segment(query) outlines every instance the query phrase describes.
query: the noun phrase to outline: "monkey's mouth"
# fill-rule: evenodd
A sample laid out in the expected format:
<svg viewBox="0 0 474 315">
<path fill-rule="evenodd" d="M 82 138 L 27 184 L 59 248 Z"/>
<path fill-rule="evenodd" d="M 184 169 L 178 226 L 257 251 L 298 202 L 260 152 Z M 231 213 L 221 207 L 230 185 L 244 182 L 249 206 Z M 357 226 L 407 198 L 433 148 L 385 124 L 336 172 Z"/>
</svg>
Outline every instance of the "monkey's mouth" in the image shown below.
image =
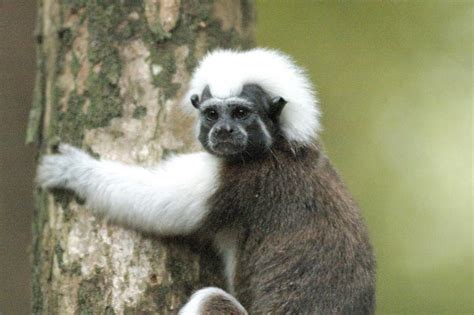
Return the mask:
<svg viewBox="0 0 474 315">
<path fill-rule="evenodd" d="M 245 148 L 245 144 L 237 142 L 226 140 L 220 140 L 222 141 L 211 142 L 210 145 L 210 149 L 215 153 L 219 155 L 234 155 L 242 152 Z"/>
</svg>

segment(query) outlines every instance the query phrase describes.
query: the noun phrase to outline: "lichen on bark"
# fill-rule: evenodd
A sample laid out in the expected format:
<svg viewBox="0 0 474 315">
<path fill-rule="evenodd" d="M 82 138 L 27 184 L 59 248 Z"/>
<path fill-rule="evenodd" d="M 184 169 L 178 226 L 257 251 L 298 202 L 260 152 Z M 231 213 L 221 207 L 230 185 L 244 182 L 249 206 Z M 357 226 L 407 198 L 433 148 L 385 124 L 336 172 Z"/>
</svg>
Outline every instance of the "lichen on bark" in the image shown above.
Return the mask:
<svg viewBox="0 0 474 315">
<path fill-rule="evenodd" d="M 185 92 L 190 73 L 201 56 L 210 49 L 217 47 L 248 48 L 252 43 L 253 6 L 247 1 L 219 0 L 192 1 L 166 0 L 129 0 L 120 2 L 109 0 L 39 0 L 38 5 L 38 63 L 34 105 L 31 112 L 27 141 L 38 143 L 42 154 L 51 152 L 53 146 L 59 142 L 67 142 L 84 148 L 95 156 L 148 166 L 154 164 L 171 152 L 185 152 L 200 149 L 193 137 L 192 118 L 182 116 L 178 104 Z M 34 225 L 33 264 L 33 314 L 98 314 L 151 313 L 170 314 L 175 313 L 192 291 L 204 285 L 221 284 L 218 261 L 211 251 L 205 249 L 201 255 L 185 240 L 162 240 L 127 229 L 97 217 L 70 193 L 62 191 L 45 192 L 38 191 Z"/>
</svg>

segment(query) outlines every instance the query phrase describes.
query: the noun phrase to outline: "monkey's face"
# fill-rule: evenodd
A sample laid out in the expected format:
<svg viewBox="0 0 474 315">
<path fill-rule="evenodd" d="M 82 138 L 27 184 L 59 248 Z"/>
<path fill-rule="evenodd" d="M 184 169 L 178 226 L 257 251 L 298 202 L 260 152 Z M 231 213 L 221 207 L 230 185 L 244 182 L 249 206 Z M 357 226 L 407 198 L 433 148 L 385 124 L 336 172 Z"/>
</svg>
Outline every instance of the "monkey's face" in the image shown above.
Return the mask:
<svg viewBox="0 0 474 315">
<path fill-rule="evenodd" d="M 251 155 L 268 150 L 272 142 L 272 137 L 261 118 L 258 109 L 251 103 L 244 100 L 235 99 L 223 100 L 208 103 L 200 108 L 200 128 L 199 139 L 205 148 L 210 152 L 219 156 L 230 157 L 246 153 L 246 154 Z"/>
<path fill-rule="evenodd" d="M 200 102 L 198 95 L 193 95 L 191 100 L 193 104 L 200 112 L 199 139 L 206 150 L 213 154 L 227 158 L 237 158 L 241 157 L 248 158 L 256 157 L 270 150 L 274 137 L 278 129 L 277 123 L 280 112 L 286 102 L 281 97 L 276 100 L 272 99 L 257 85 L 245 85 L 239 97 L 219 98 L 212 97 L 208 87 L 203 91 Z"/>
</svg>

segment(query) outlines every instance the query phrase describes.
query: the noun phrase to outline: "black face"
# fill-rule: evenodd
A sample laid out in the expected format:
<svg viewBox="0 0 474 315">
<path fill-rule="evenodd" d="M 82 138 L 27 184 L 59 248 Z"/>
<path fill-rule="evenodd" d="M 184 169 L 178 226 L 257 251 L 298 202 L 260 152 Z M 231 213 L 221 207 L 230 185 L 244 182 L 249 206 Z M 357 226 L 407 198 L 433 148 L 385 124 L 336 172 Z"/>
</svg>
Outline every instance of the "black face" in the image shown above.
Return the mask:
<svg viewBox="0 0 474 315">
<path fill-rule="evenodd" d="M 278 117 L 283 107 L 286 102 L 281 98 L 270 98 L 258 85 L 245 85 L 240 96 L 224 99 L 212 98 L 208 86 L 202 93 L 201 100 L 195 95 L 191 98 L 192 104 L 200 110 L 200 124 L 199 139 L 206 150 L 213 154 L 231 159 L 257 157 L 268 151 L 272 146 L 275 135 L 278 131 Z"/>
</svg>

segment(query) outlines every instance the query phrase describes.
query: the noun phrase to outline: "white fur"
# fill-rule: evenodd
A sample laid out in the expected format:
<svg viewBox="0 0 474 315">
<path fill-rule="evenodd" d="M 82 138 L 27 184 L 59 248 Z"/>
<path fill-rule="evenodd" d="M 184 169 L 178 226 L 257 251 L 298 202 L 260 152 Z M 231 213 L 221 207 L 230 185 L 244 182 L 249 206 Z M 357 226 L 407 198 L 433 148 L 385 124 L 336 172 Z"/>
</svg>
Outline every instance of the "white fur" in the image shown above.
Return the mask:
<svg viewBox="0 0 474 315">
<path fill-rule="evenodd" d="M 243 307 L 234 297 L 223 290 L 215 287 L 209 287 L 207 288 L 201 289 L 194 293 L 191 297 L 188 303 L 179 311 L 178 315 L 204 315 L 202 312 L 202 308 L 208 298 L 218 295 L 223 296 L 231 301 L 242 313 L 247 314 L 246 310 Z"/>
<path fill-rule="evenodd" d="M 237 240 L 236 236 L 234 232 L 224 230 L 217 234 L 214 240 L 214 245 L 218 250 L 224 264 L 224 269 L 225 275 L 227 282 L 227 287 L 230 292 L 234 295 L 234 281 L 237 264 L 237 257 L 238 253 Z"/>
<path fill-rule="evenodd" d="M 209 211 L 206 205 L 207 199 L 217 190 L 219 162 L 214 156 L 204 152 L 178 156 L 162 163 L 157 168 L 147 169 L 111 161 L 101 161 L 94 159 L 84 152 L 69 145 L 61 145 L 59 149 L 60 154 L 45 156 L 38 169 L 37 181 L 42 187 L 47 188 L 55 187 L 73 190 L 77 195 L 85 199 L 88 207 L 104 214 L 107 218 L 127 224 L 145 231 L 155 232 L 161 235 L 173 235 L 186 234 L 192 232 L 198 228 Z"/>
<path fill-rule="evenodd" d="M 265 141 L 267 146 L 268 146 L 269 148 L 272 143 L 272 138 L 266 126 L 262 120 L 258 117 L 257 121 L 259 125 L 262 130 L 262 131 L 265 135 Z"/>
<path fill-rule="evenodd" d="M 319 119 L 320 114 L 314 90 L 309 80 L 302 70 L 287 56 L 277 51 L 259 48 L 246 51 L 222 50 L 216 50 L 206 55 L 194 72 L 185 101 L 186 108 L 192 109 L 190 102 L 191 95 L 196 94 L 200 95 L 206 86 L 209 85 L 212 96 L 223 99 L 238 96 L 245 84 L 258 84 L 271 96 L 281 96 L 288 102 L 283 109 L 280 119 L 282 129 L 287 139 L 296 144 L 309 145 L 314 141 L 320 128 Z"/>
</svg>

